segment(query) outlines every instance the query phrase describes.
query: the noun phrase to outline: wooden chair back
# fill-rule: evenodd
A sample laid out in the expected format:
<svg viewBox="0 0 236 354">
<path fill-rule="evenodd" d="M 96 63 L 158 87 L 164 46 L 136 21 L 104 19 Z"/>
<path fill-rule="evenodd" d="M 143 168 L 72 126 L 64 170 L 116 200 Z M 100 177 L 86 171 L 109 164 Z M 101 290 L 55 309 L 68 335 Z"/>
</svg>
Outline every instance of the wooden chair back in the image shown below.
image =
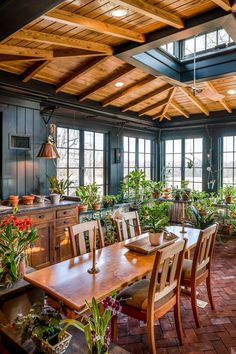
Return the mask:
<svg viewBox="0 0 236 354">
<path fill-rule="evenodd" d="M 192 269 L 191 278 L 196 277 L 197 273 L 205 269 L 210 269 L 213 252 L 214 245 L 217 233 L 218 228 L 218 224 L 217 223 L 203 230 L 201 230 L 195 250 L 193 258 L 193 262 Z"/>
<path fill-rule="evenodd" d="M 118 241 L 120 242 L 127 239 L 141 234 L 141 230 L 139 218 L 138 213 L 137 211 L 132 211 L 130 212 L 124 213 L 124 218 L 122 219 L 114 219 L 115 224 L 116 228 Z"/>
<path fill-rule="evenodd" d="M 100 221 L 98 220 L 93 220 L 91 221 L 85 222 L 71 226 L 70 229 L 70 236 L 72 252 L 72 257 L 75 257 L 86 253 L 92 251 L 93 243 L 93 238 L 94 228 L 96 228 L 97 232 L 97 237 L 98 243 L 100 248 L 104 247 L 104 237 L 103 232 Z"/>
<path fill-rule="evenodd" d="M 187 240 L 184 239 L 157 251 L 151 276 L 150 284 L 149 288 L 148 301 L 149 306 L 153 307 L 155 302 L 172 292 L 172 290 L 175 294 L 180 286 L 180 280 L 183 262 L 184 256 Z M 156 284 L 158 280 L 158 285 Z"/>
</svg>

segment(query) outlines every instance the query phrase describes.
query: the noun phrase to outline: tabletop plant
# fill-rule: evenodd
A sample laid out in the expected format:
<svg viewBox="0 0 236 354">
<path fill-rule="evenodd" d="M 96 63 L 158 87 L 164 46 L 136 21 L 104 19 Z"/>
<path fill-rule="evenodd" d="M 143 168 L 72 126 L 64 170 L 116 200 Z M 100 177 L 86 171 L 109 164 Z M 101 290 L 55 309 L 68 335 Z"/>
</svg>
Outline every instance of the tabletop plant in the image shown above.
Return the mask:
<svg viewBox="0 0 236 354">
<path fill-rule="evenodd" d="M 164 187 L 164 183 L 161 181 L 151 181 L 151 189 L 153 198 L 160 198 L 161 194 L 162 191 Z"/>
<path fill-rule="evenodd" d="M 89 202 L 90 194 L 90 187 L 88 185 L 84 186 L 85 185 L 79 185 L 81 186 L 77 187 L 75 192 L 76 196 L 80 199 L 81 205 L 79 207 L 80 211 L 87 211 L 88 207 L 90 200 Z"/>
<path fill-rule="evenodd" d="M 117 195 L 104 195 L 102 199 L 102 200 L 104 207 L 104 208 L 108 208 L 114 206 L 115 202 L 116 204 L 119 198 L 119 196 Z"/>
<path fill-rule="evenodd" d="M 66 319 L 61 321 L 61 324 L 65 325 L 64 330 L 66 330 L 69 326 L 73 326 L 84 332 L 88 348 L 89 354 L 107 354 L 109 350 L 109 347 L 111 339 L 109 324 L 112 317 L 118 315 L 121 311 L 121 306 L 118 300 L 116 300 L 116 294 L 111 295 L 101 301 L 101 307 L 93 297 L 91 305 L 86 301 L 87 308 L 91 315 L 84 317 L 82 321 L 72 319 Z"/>
<path fill-rule="evenodd" d="M 217 214 L 216 210 L 208 211 L 205 213 L 201 213 L 193 206 L 191 206 L 190 209 L 193 217 L 192 219 L 192 223 L 195 228 L 204 229 L 213 224 L 214 224 L 215 220 L 216 220 Z"/>
<path fill-rule="evenodd" d="M 0 282 L 3 286 L 12 284 L 16 281 L 21 277 L 22 277 L 25 271 L 25 265 L 27 257 L 27 249 L 29 249 L 37 239 L 38 237 L 36 229 L 31 227 L 32 223 L 30 219 L 27 217 L 19 219 L 16 215 L 11 215 L 3 218 L 0 224 Z"/>
<path fill-rule="evenodd" d="M 182 190 L 180 188 L 176 187 L 172 187 L 172 196 L 173 200 L 178 201 L 182 199 Z"/>
<path fill-rule="evenodd" d="M 225 185 L 222 190 L 225 200 L 225 203 L 230 204 L 232 203 L 234 198 L 235 198 L 236 194 L 236 188 L 232 185 Z"/>
<path fill-rule="evenodd" d="M 172 203 L 163 201 L 164 202 L 153 203 L 155 204 L 149 205 L 143 205 L 140 209 L 139 213 L 140 217 L 140 222 L 143 230 L 144 230 L 148 231 L 152 233 L 157 233 L 161 232 L 166 228 L 164 227 L 168 226 L 169 221 L 168 212 L 171 204 Z"/>
<path fill-rule="evenodd" d="M 185 180 L 182 180 L 181 183 L 182 199 L 186 201 L 190 199 L 191 195 L 191 189 L 187 186 L 189 186 L 189 181 Z"/>
<path fill-rule="evenodd" d="M 49 182 L 50 187 L 49 189 L 52 194 L 60 194 L 61 196 L 65 195 L 65 194 L 67 190 L 73 183 L 73 181 L 70 181 L 70 177 L 65 179 L 60 179 L 56 177 L 58 176 L 49 177 L 51 176 L 46 175 Z"/>
</svg>

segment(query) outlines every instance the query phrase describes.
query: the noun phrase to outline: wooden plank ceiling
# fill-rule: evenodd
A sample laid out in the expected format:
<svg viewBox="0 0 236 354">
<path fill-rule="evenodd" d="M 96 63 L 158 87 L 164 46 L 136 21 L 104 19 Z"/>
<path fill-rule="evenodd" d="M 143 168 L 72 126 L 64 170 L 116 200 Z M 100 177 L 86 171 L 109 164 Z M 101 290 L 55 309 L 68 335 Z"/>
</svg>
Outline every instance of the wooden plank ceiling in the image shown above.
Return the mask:
<svg viewBox="0 0 236 354">
<path fill-rule="evenodd" d="M 232 108 L 236 108 L 236 95 L 227 95 L 227 89 L 236 89 L 236 79 L 232 76 L 199 84 L 199 88 L 207 88 L 223 95 L 221 99 L 215 102 L 201 94 L 194 96 L 189 88 L 173 87 L 162 79 L 154 77 L 128 64 L 113 56 L 114 47 L 128 41 L 144 43 L 146 34 L 168 25 L 178 28 L 183 28 L 186 19 L 220 6 L 226 11 L 231 11 L 229 0 L 181 0 L 177 1 L 171 0 L 67 0 L 59 6 L 29 24 L 0 43 L 0 69 L 20 75 L 23 83 L 33 79 L 49 83 L 55 86 L 55 92 L 65 92 L 77 96 L 80 101 L 88 99 L 100 102 L 102 106 L 115 106 L 120 108 L 122 112 L 131 110 L 138 113 L 141 117 L 146 114 L 150 119 L 169 120 L 176 116 L 183 116 L 188 119 L 191 114 L 203 113 L 207 116 L 209 112 L 223 110 L 231 112 Z M 113 16 L 112 11 L 122 9 L 127 10 L 127 14 L 119 18 Z M 117 87 L 117 82 L 123 82 L 123 87 Z"/>
</svg>

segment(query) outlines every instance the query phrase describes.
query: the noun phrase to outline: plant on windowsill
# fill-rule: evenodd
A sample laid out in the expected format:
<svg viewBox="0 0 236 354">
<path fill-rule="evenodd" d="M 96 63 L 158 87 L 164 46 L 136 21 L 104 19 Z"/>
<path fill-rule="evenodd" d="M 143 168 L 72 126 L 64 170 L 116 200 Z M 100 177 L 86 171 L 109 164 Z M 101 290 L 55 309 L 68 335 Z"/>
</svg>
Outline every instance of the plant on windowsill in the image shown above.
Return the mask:
<svg viewBox="0 0 236 354">
<path fill-rule="evenodd" d="M 127 199 L 130 202 L 132 202 L 130 208 L 134 210 L 137 210 L 142 203 L 149 198 L 151 194 L 150 189 L 150 181 L 146 180 L 144 171 L 142 170 L 135 169 L 125 176 L 124 180 L 121 185 L 121 190 L 123 195 L 123 199 Z"/>
<path fill-rule="evenodd" d="M 183 180 L 181 182 L 182 198 L 184 201 L 188 201 L 190 199 L 191 195 L 191 190 L 189 187 L 188 189 L 189 181 Z"/>
<path fill-rule="evenodd" d="M 77 187 L 75 192 L 76 196 L 80 199 L 81 204 L 79 206 L 79 211 L 82 212 L 86 212 L 88 210 L 90 194 L 90 189 L 89 185 L 83 186 L 82 184 L 81 186 Z"/>
<path fill-rule="evenodd" d="M 27 340 L 31 338 L 34 342 L 38 351 L 42 353 L 51 354 L 57 354 L 64 353 L 69 345 L 72 336 L 67 332 L 60 327 L 60 323 L 62 319 L 61 315 L 54 309 L 47 305 L 46 300 L 36 303 L 35 303 L 28 314 L 24 316 L 20 313 L 10 326 L 17 330 L 21 330 L 21 340 L 22 344 Z"/>
<path fill-rule="evenodd" d="M 119 198 L 119 196 L 117 195 L 107 195 L 103 196 L 102 200 L 104 208 L 106 208 L 113 207 L 116 202 L 117 204 L 117 202 Z"/>
<path fill-rule="evenodd" d="M 27 250 L 31 247 L 38 237 L 36 229 L 31 228 L 32 223 L 30 219 L 27 217 L 20 219 L 14 214 L 14 215 L 7 216 L 1 220 L 0 227 L 0 286 L 3 287 L 9 286 L 15 282 L 23 276 L 25 272 L 27 256 Z"/>
<path fill-rule="evenodd" d="M 149 238 L 151 245 L 155 246 L 161 244 L 163 240 L 164 230 L 167 225 L 168 227 L 169 220 L 168 213 L 171 203 L 167 202 L 157 202 L 159 203 L 155 203 L 152 205 L 143 205 L 140 210 L 140 220 L 142 228 L 142 230 L 145 230 L 149 232 Z"/>
<path fill-rule="evenodd" d="M 157 199 L 161 197 L 161 194 L 164 187 L 164 183 L 161 181 L 151 181 L 151 185 L 152 197 L 155 199 Z"/>
<path fill-rule="evenodd" d="M 173 187 L 172 190 L 172 197 L 174 201 L 178 201 L 182 199 L 182 190 L 177 187 Z"/>
<path fill-rule="evenodd" d="M 112 317 L 118 315 L 121 310 L 121 306 L 118 300 L 116 300 L 116 294 L 111 295 L 101 301 L 101 306 L 96 302 L 95 298 L 92 299 L 92 303 L 90 306 L 85 300 L 88 310 L 90 311 L 90 315 L 84 318 L 83 322 L 73 319 L 66 319 L 61 321 L 61 324 L 65 324 L 64 330 L 66 330 L 69 326 L 73 326 L 84 332 L 88 348 L 89 354 L 108 354 L 110 342 L 110 334 L 109 323 Z"/>
<path fill-rule="evenodd" d="M 50 187 L 49 189 L 52 194 L 60 194 L 62 199 L 63 194 L 64 196 L 67 190 L 73 183 L 73 181 L 70 181 L 70 175 L 68 179 L 60 179 L 56 177 L 58 176 L 49 177 L 51 176 L 46 175 L 49 182 Z"/>
<path fill-rule="evenodd" d="M 227 204 L 231 204 L 236 195 L 236 188 L 232 185 L 225 185 L 222 190 L 225 200 L 226 205 Z"/>
</svg>

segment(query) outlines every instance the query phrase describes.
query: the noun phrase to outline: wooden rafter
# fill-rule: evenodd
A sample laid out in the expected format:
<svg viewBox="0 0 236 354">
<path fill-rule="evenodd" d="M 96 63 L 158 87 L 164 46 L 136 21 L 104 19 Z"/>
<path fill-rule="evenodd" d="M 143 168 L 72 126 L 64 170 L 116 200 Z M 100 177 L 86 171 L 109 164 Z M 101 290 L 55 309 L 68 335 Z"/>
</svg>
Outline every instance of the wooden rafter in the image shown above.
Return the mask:
<svg viewBox="0 0 236 354">
<path fill-rule="evenodd" d="M 145 78 L 140 80 L 136 83 L 114 94 L 106 99 L 102 102 L 102 106 L 105 107 L 111 104 L 118 99 L 124 96 L 132 93 L 140 88 L 145 85 L 156 79 L 157 78 L 150 75 L 149 76 Z"/>
<path fill-rule="evenodd" d="M 225 99 L 226 98 L 223 98 L 219 100 L 219 103 L 230 113 L 232 113 L 232 109 L 228 103 Z M 212 83 L 213 82 L 208 81 L 204 83 L 206 84 L 206 86 L 211 90 L 214 92 L 218 93 L 217 94 L 219 93 L 216 89 Z"/>
<path fill-rule="evenodd" d="M 146 0 L 114 0 L 114 3 L 116 3 L 130 10 L 135 12 L 146 16 L 151 18 L 155 20 L 180 29 L 184 27 L 184 23 L 180 17 L 174 14 L 169 11 L 162 9 L 156 5 L 151 4 L 151 3 Z"/>
<path fill-rule="evenodd" d="M 236 0 L 235 0 L 232 6 L 232 11 L 235 12 L 236 12 Z"/>
<path fill-rule="evenodd" d="M 145 95 L 133 100 L 125 105 L 121 108 L 121 111 L 124 112 L 145 101 L 153 97 L 163 93 L 167 90 L 168 90 L 172 87 L 170 84 L 166 84 L 161 87 Z"/>
<path fill-rule="evenodd" d="M 130 65 L 128 65 L 113 74 L 109 75 L 109 76 L 90 87 L 80 94 L 78 97 L 79 100 L 82 101 L 86 99 L 93 94 L 118 80 L 120 80 L 125 76 L 128 74 L 130 74 L 137 69 Z"/>
<path fill-rule="evenodd" d="M 138 32 L 120 27 L 107 23 L 80 15 L 57 9 L 51 11 L 42 17 L 50 20 L 54 20 L 61 23 L 66 24 L 82 27 L 93 31 L 129 40 L 141 43 L 145 41 L 145 36 Z"/>
<path fill-rule="evenodd" d="M 146 114 L 153 110 L 163 106 L 163 105 L 167 104 L 168 100 L 167 98 L 166 98 L 162 100 L 145 108 L 140 111 L 139 112 L 139 116 L 141 116 Z"/>
<path fill-rule="evenodd" d="M 179 87 L 186 96 L 201 110 L 205 115 L 209 116 L 209 111 L 207 107 L 195 96 L 193 94 L 188 88 L 181 86 Z"/>
<path fill-rule="evenodd" d="M 107 54 L 103 52 L 95 52 L 81 49 L 67 48 L 55 48 L 57 49 L 53 49 L 53 54 L 54 58 L 58 58 L 77 57 L 93 57 L 102 56 L 106 56 Z"/>
<path fill-rule="evenodd" d="M 217 5 L 222 8 L 226 11 L 230 11 L 231 9 L 231 5 L 229 0 L 212 0 L 212 2 L 213 2 Z"/>
<path fill-rule="evenodd" d="M 86 74 L 93 69 L 98 65 L 103 63 L 103 62 L 107 60 L 108 57 L 98 57 L 93 59 L 92 59 L 85 64 L 81 67 L 81 65 L 76 71 L 75 69 L 74 73 L 68 76 L 63 79 L 57 84 L 56 91 L 57 92 L 61 91 L 69 84 L 80 77 Z"/>
<path fill-rule="evenodd" d="M 52 45 L 65 47 L 70 48 L 85 49 L 83 50 L 101 52 L 110 55 L 113 53 L 112 47 L 101 43 L 93 42 L 84 40 L 61 36 L 53 34 L 22 29 L 14 34 L 13 37 L 17 39 L 49 44 Z"/>
<path fill-rule="evenodd" d="M 0 44 L 0 54 L 15 55 L 21 56 L 40 57 L 46 59 L 52 59 L 53 57 L 53 52 L 52 50 L 34 49 L 36 48 L 23 47 L 10 45 L 4 44 Z"/>
<path fill-rule="evenodd" d="M 181 113 L 184 117 L 189 118 L 189 113 L 180 105 L 173 99 L 171 103 L 171 104 L 177 111 Z"/>
<path fill-rule="evenodd" d="M 160 123 L 165 117 L 167 120 L 171 120 L 171 118 L 167 112 L 171 104 L 177 89 L 175 86 L 170 92 L 167 99 L 168 99 L 168 101 L 164 108 L 163 109 L 161 116 L 159 119 Z M 155 119 L 154 116 L 153 119 Z"/>
<path fill-rule="evenodd" d="M 51 62 L 46 60 L 41 60 L 36 62 L 28 68 L 25 71 L 21 76 L 21 78 L 23 82 L 27 82 L 31 79 L 41 70 L 47 65 Z"/>
</svg>

